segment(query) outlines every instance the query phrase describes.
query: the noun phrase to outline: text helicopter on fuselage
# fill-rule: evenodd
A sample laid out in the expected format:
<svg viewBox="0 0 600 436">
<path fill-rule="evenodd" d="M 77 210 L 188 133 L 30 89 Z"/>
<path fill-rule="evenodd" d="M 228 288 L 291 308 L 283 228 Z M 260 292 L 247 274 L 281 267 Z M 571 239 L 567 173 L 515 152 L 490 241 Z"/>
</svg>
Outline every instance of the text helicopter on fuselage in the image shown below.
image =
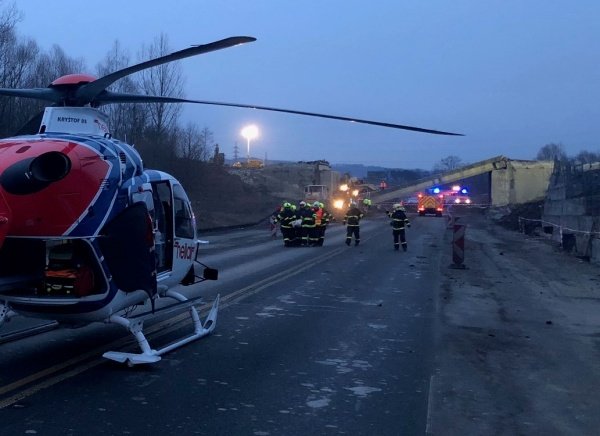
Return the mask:
<svg viewBox="0 0 600 436">
<path fill-rule="evenodd" d="M 80 325 L 94 322 L 115 323 L 123 326 L 134 335 L 141 349 L 141 353 L 107 352 L 103 357 L 132 364 L 157 362 L 164 353 L 208 334 L 215 328 L 219 301 L 218 295 L 205 321 L 201 321 L 194 305 L 199 299 L 189 299 L 172 288 L 218 277 L 217 270 L 208 268 L 197 260 L 199 244 L 193 210 L 183 187 L 172 175 L 145 168 L 138 152 L 131 146 L 111 136 L 107 116 L 98 109 L 101 105 L 115 103 L 194 103 L 249 108 L 342 120 L 434 134 L 455 135 L 447 132 L 353 118 L 261 106 L 110 92 L 106 88 L 117 80 L 136 72 L 173 61 L 253 41 L 253 37 L 232 37 L 204 45 L 195 46 L 119 70 L 98 79 L 88 75 L 76 74 L 60 77 L 46 88 L 18 89 L 0 88 L 0 95 L 44 100 L 52 104 L 27 125 L 35 127 L 34 132 L 0 140 L 0 325 L 17 315 L 58 321 L 62 325 Z M 156 351 L 151 348 L 143 333 L 144 320 L 162 310 L 173 310 L 188 308 L 195 328 L 192 334 Z M 152 310 L 130 317 L 131 308 L 150 302 Z M 173 299 L 172 305 L 154 311 L 155 300 L 166 297 Z"/>
</svg>

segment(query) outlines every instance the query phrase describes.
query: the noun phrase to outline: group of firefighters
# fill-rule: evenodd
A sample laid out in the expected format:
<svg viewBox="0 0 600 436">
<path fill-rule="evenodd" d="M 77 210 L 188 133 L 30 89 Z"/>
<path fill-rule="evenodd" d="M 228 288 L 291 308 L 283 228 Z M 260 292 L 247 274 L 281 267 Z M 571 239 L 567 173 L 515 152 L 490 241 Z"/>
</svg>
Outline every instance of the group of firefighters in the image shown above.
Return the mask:
<svg viewBox="0 0 600 436">
<path fill-rule="evenodd" d="M 298 206 L 285 201 L 277 213 L 272 216 L 274 224 L 279 223 L 284 242 L 284 247 L 299 246 L 322 246 L 324 241 L 324 237 L 327 226 L 333 217 L 325 208 L 323 203 L 316 201 L 313 203 L 301 201 Z"/>
<path fill-rule="evenodd" d="M 325 232 L 329 223 L 333 219 L 333 215 L 326 210 L 324 204 L 318 201 L 312 202 L 301 201 L 298 206 L 285 201 L 272 215 L 272 225 L 278 225 L 279 223 L 285 247 L 298 246 L 322 246 L 324 242 Z M 391 211 L 385 211 L 390 219 L 394 244 L 394 250 L 398 251 L 401 245 L 403 251 L 407 251 L 407 244 L 405 234 L 405 228 L 410 226 L 410 222 L 407 217 L 402 203 L 395 203 Z M 350 246 L 354 237 L 354 246 L 360 245 L 360 220 L 364 217 L 364 213 L 358 206 L 356 202 L 351 202 L 342 222 L 346 227 L 346 236 L 345 243 Z M 367 198 L 363 203 L 366 209 L 370 209 L 371 203 Z"/>
</svg>

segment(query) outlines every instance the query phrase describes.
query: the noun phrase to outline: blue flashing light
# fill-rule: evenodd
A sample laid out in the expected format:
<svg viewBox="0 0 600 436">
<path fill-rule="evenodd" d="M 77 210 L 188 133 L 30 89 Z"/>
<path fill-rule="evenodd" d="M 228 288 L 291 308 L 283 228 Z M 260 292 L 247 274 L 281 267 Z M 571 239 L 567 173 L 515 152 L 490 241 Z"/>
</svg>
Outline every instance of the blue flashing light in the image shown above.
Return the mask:
<svg viewBox="0 0 600 436">
<path fill-rule="evenodd" d="M 466 188 L 462 188 L 461 193 L 466 194 L 468 193 L 468 190 Z"/>
<path fill-rule="evenodd" d="M 440 193 L 440 189 L 437 187 L 433 189 L 433 193 L 438 194 Z"/>
</svg>

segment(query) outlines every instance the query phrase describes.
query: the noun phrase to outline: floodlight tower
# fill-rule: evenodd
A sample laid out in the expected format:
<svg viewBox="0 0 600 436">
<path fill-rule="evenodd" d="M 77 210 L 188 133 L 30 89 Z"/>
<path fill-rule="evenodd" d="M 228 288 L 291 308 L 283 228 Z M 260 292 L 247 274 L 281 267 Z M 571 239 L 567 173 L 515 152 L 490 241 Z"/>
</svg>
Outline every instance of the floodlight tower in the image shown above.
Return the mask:
<svg viewBox="0 0 600 436">
<path fill-rule="evenodd" d="M 248 166 L 250 163 L 250 141 L 258 137 L 259 131 L 257 126 L 252 124 L 247 126 L 246 126 L 241 130 L 241 134 L 247 141 L 247 160 Z"/>
</svg>

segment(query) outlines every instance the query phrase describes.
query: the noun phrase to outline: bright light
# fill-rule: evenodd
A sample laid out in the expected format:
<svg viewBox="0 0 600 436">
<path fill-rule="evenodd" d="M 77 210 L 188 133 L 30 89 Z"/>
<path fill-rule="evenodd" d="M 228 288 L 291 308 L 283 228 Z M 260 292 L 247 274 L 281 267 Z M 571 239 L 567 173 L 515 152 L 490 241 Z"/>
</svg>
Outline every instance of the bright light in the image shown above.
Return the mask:
<svg viewBox="0 0 600 436">
<path fill-rule="evenodd" d="M 349 188 L 347 184 L 343 184 L 341 185 L 340 185 L 339 189 L 344 192 L 348 190 Z"/>
<path fill-rule="evenodd" d="M 461 189 L 459 185 L 456 185 L 452 186 L 452 191 L 458 192 Z"/>
<path fill-rule="evenodd" d="M 255 125 L 248 125 L 241 130 L 241 134 L 245 139 L 249 140 L 253 140 L 258 137 L 259 131 L 257 126 Z"/>
<path fill-rule="evenodd" d="M 464 187 L 461 191 L 461 193 L 466 194 L 468 193 L 468 190 L 465 188 Z"/>
<path fill-rule="evenodd" d="M 333 204 L 335 209 L 342 209 L 344 206 L 344 200 L 338 199 L 339 200 L 335 200 Z"/>
<path fill-rule="evenodd" d="M 467 198 L 465 201 L 465 203 L 470 204 L 471 202 L 471 200 Z"/>
<path fill-rule="evenodd" d="M 359 191 L 360 190 L 356 189 L 352 191 L 352 195 L 356 197 L 357 195 L 358 197 L 359 192 Z"/>
<path fill-rule="evenodd" d="M 433 189 L 433 191 L 435 194 L 439 194 L 440 192 L 440 188 L 437 187 Z"/>
<path fill-rule="evenodd" d="M 459 204 L 461 200 L 458 198 L 457 198 L 453 201 L 458 204 L 458 202 Z"/>
<path fill-rule="evenodd" d="M 250 161 L 250 141 L 258 137 L 259 131 L 257 126 L 255 125 L 248 125 L 241 130 L 241 134 L 247 141 L 247 158 L 248 164 Z"/>
</svg>

